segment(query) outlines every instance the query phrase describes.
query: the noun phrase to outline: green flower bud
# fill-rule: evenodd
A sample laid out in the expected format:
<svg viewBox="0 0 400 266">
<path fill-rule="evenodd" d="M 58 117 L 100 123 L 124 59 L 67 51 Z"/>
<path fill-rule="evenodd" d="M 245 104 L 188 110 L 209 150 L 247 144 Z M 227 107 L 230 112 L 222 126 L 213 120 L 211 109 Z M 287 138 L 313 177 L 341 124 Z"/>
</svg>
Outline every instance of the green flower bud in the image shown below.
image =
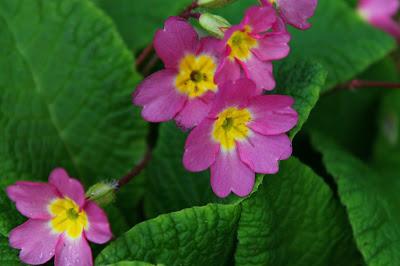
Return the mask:
<svg viewBox="0 0 400 266">
<path fill-rule="evenodd" d="M 95 202 L 101 206 L 105 206 L 111 203 L 115 200 L 115 192 L 117 187 L 117 183 L 116 182 L 112 182 L 108 183 L 101 182 L 94 185 L 88 189 L 86 193 L 86 197 L 90 200 Z"/>
<path fill-rule="evenodd" d="M 220 16 L 208 13 L 205 13 L 200 16 L 199 21 L 200 25 L 208 32 L 212 35 L 218 38 L 223 38 L 224 34 L 224 29 L 228 28 L 231 26 L 229 22 L 224 18 Z"/>
<path fill-rule="evenodd" d="M 197 2 L 199 7 L 212 8 L 217 8 L 222 7 L 229 4 L 237 0 L 198 0 L 198 2 Z"/>
</svg>

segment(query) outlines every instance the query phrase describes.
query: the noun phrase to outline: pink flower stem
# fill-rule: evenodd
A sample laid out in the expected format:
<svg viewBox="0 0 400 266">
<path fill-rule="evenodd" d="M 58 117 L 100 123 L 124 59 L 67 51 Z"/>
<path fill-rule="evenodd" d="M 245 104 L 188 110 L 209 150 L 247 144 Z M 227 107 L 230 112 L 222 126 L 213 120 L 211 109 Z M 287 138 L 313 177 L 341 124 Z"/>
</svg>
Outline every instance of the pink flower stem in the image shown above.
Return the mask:
<svg viewBox="0 0 400 266">
<path fill-rule="evenodd" d="M 392 82 L 373 81 L 361 80 L 353 80 L 347 84 L 348 89 L 370 88 L 373 87 L 381 88 L 385 88 L 400 89 L 400 83 Z"/>
<path fill-rule="evenodd" d="M 135 63 L 135 67 L 138 68 L 154 53 L 154 50 L 153 43 L 150 43 L 150 44 L 146 46 L 137 58 Z M 195 0 L 181 12 L 178 16 L 179 16 L 185 19 L 193 18 L 198 19 L 200 15 L 197 13 L 193 13 L 193 10 L 197 8 L 198 4 L 196 0 Z M 146 69 L 150 69 L 158 62 L 153 60 L 148 62 L 148 64 L 143 68 Z"/>
<path fill-rule="evenodd" d="M 141 173 L 141 172 L 147 165 L 150 161 L 152 156 L 152 153 L 150 148 L 148 148 L 144 157 L 141 162 L 134 167 L 130 172 L 118 180 L 117 187 L 118 188 L 119 188 L 125 185 L 130 182 L 133 178 Z"/>
</svg>

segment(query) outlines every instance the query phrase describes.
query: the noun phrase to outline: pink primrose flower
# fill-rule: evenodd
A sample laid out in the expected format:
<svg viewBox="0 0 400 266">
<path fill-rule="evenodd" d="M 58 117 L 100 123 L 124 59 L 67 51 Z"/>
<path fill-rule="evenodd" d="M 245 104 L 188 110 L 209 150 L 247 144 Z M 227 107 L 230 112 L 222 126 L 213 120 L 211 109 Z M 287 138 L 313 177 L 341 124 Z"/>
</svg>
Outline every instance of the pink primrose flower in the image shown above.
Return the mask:
<svg viewBox="0 0 400 266">
<path fill-rule="evenodd" d="M 158 55 L 164 63 L 165 69 L 151 75 L 140 84 L 134 94 L 133 103 L 140 106 L 143 106 L 142 115 L 146 120 L 153 122 L 160 122 L 175 119 L 178 125 L 184 128 L 190 128 L 197 125 L 207 114 L 210 108 L 210 104 L 218 88 L 217 84 L 214 81 L 214 76 L 219 62 L 220 40 L 210 37 L 202 38 L 201 41 L 192 26 L 182 19 L 175 17 L 171 17 L 165 22 L 164 29 L 158 31 L 155 36 L 154 41 L 154 46 Z"/>
<path fill-rule="evenodd" d="M 291 25 L 301 30 L 305 30 L 311 27 L 311 25 L 307 20 L 314 15 L 317 4 L 317 0 L 261 0 L 263 5 L 270 6 L 275 4 L 281 16 L 286 23 Z"/>
<path fill-rule="evenodd" d="M 253 81 L 246 79 L 240 79 L 234 83 L 230 82 L 221 86 L 209 115 L 192 131 L 186 140 L 183 163 L 188 170 L 196 172 L 211 168 L 211 185 L 214 192 L 220 197 L 225 197 L 232 192 L 240 196 L 246 196 L 252 191 L 255 180 L 255 172 L 267 174 L 277 173 L 279 168 L 278 161 L 289 158 L 292 151 L 291 142 L 286 133 L 296 125 L 298 120 L 297 112 L 291 107 L 294 102 L 292 97 L 280 95 L 260 95 Z"/>
<path fill-rule="evenodd" d="M 29 218 L 25 223 L 15 228 L 10 232 L 9 241 L 12 247 L 20 250 L 20 258 L 24 263 L 36 265 L 45 263 L 55 256 L 55 266 L 75 265 L 80 266 L 89 266 L 93 264 L 91 250 L 87 240 L 95 243 L 102 244 L 110 240 L 112 236 L 108 220 L 103 210 L 94 203 L 85 199 L 85 192 L 79 181 L 69 177 L 65 170 L 60 168 L 54 170 L 50 175 L 48 183 L 19 181 L 8 187 L 6 191 L 10 199 L 15 202 L 18 210 L 25 216 Z"/>
<path fill-rule="evenodd" d="M 397 39 L 398 42 L 400 42 L 400 25 L 393 17 L 395 16 L 399 9 L 400 4 L 399 0 L 360 0 L 358 6 L 358 10 L 363 17 L 372 25 L 383 30 Z"/>
<path fill-rule="evenodd" d="M 290 37 L 282 21 L 277 15 L 275 10 L 270 6 L 255 6 L 250 8 L 246 11 L 245 16 L 241 23 L 230 28 L 225 32 L 224 41 L 225 47 L 224 58 L 222 59 L 216 74 L 216 81 L 219 85 L 231 81 L 233 82 L 239 79 L 245 77 L 254 81 L 260 94 L 264 90 L 272 90 L 275 86 L 275 82 L 272 71 L 273 67 L 271 61 L 281 59 L 287 56 L 290 50 L 288 44 Z"/>
</svg>

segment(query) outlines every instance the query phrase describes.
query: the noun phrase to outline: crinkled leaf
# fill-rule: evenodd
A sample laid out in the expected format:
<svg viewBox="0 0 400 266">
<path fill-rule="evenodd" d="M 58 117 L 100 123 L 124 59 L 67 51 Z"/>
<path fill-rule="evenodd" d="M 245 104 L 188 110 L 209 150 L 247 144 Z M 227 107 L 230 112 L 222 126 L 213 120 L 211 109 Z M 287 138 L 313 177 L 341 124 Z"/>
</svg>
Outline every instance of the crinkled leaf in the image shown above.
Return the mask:
<svg viewBox="0 0 400 266">
<path fill-rule="evenodd" d="M 238 244 L 235 256 L 236 265 L 319 265 L 323 266 L 332 265 L 358 265 L 362 260 L 354 243 L 350 226 L 343 208 L 328 186 L 310 169 L 296 159 L 293 158 L 282 163 L 280 171 L 277 175 L 266 175 L 263 183 L 257 192 L 243 202 L 238 232 Z"/>
<path fill-rule="evenodd" d="M 239 203 L 242 199 L 232 195 L 229 198 L 222 201 L 213 195 L 209 182 L 209 172 L 195 173 L 191 173 L 183 167 L 182 160 L 184 145 L 187 134 L 181 132 L 171 121 L 170 123 L 161 125 L 157 147 L 154 151 L 153 155 L 153 159 L 147 170 L 147 180 L 146 178 L 148 192 L 145 196 L 145 209 L 147 217 L 153 217 L 161 213 L 165 213 L 182 209 L 187 207 L 204 205 L 210 202 Z M 325 82 L 326 72 L 322 67 L 314 62 L 305 61 L 292 64 L 288 64 L 281 68 L 277 75 L 278 87 L 277 93 L 291 95 L 295 100 L 295 107 L 299 114 L 299 122 L 297 127 L 290 132 L 292 139 L 307 119 L 310 112 L 318 99 L 319 92 Z M 262 181 L 262 176 L 259 176 L 254 191 Z"/>
<path fill-rule="evenodd" d="M 104 249 L 96 260 L 96 265 L 105 265 L 123 260 L 138 260 L 156 264 L 157 263 L 168 265 L 223 265 L 226 263 L 228 256 L 232 251 L 235 234 L 240 213 L 240 206 L 230 205 L 209 204 L 203 207 L 195 207 L 172 213 L 158 216 L 158 217 L 139 224 L 134 227 Z"/>
<path fill-rule="evenodd" d="M 138 261 L 122 261 L 120 262 L 115 263 L 106 265 L 109 266 L 164 266 L 161 264 L 157 264 L 157 265 L 144 262 Z"/>
<path fill-rule="evenodd" d="M 18 257 L 18 251 L 10 247 L 7 238 L 1 235 L 0 236 L 0 265 L 9 266 L 18 266 L 25 265 L 20 262 L 20 261 Z"/>
<path fill-rule="evenodd" d="M 366 264 L 371 266 L 380 265 L 400 265 L 400 248 L 399 244 L 400 234 L 400 201 L 398 196 L 400 188 L 400 179 L 396 176 L 385 175 L 377 173 L 363 162 L 349 154 L 347 151 L 336 144 L 329 138 L 317 132 L 313 132 L 312 137 L 312 141 L 314 145 L 323 155 L 323 161 L 327 170 L 333 177 L 337 183 L 339 196 L 347 211 L 357 245 L 365 260 Z"/>
<path fill-rule="evenodd" d="M 0 80 L 0 176 L 14 177 L 19 179 L 36 178 L 46 179 L 51 170 L 58 166 L 64 167 L 74 176 L 85 179 L 87 183 L 93 183 L 97 177 L 108 178 L 122 176 L 143 156 L 147 127 L 130 103 L 130 96 L 138 76 L 132 72 L 132 56 L 117 33 L 111 21 L 88 0 L 33 1 L 27 0 L 2 0 L 0 4 L 0 68 L 2 72 Z"/>
</svg>

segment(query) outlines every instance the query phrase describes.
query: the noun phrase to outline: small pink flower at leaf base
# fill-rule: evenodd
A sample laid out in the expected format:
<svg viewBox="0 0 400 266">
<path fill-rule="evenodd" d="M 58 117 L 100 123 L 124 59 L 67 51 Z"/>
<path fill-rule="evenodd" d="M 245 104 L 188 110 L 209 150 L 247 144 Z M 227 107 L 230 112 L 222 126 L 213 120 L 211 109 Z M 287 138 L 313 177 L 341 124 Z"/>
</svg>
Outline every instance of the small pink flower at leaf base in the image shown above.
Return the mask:
<svg viewBox="0 0 400 266">
<path fill-rule="evenodd" d="M 371 24 L 376 27 L 381 29 L 396 38 L 399 43 L 400 41 L 400 24 L 393 18 L 399 10 L 400 3 L 399 0 L 360 0 L 358 6 L 358 10 L 363 17 Z"/>
<path fill-rule="evenodd" d="M 196 125 L 203 119 L 210 109 L 210 104 L 218 88 L 214 80 L 214 76 L 219 62 L 220 40 L 210 37 L 203 38 L 199 40 L 198 36 L 192 26 L 182 19 L 177 17 L 171 17 L 165 22 L 164 29 L 158 31 L 155 36 L 154 41 L 154 46 L 157 53 L 165 65 L 165 69 L 151 75 L 142 82 L 138 87 L 133 97 L 133 103 L 140 106 L 143 106 L 142 115 L 146 120 L 153 122 L 161 122 L 173 119 L 177 120 L 177 124 L 184 128 L 190 128 Z"/>
<path fill-rule="evenodd" d="M 229 81 L 233 82 L 241 78 L 245 77 L 254 81 L 260 93 L 264 90 L 272 90 L 275 86 L 275 81 L 273 75 L 273 67 L 271 61 L 281 59 L 287 56 L 289 52 L 289 48 L 288 43 L 290 39 L 290 35 L 286 30 L 285 26 L 281 19 L 277 16 L 276 11 L 270 6 L 253 6 L 246 11 L 245 17 L 239 25 L 233 26 L 226 31 L 224 37 L 225 51 L 225 55 L 221 62 L 216 74 L 216 83 L 223 84 Z"/>
<path fill-rule="evenodd" d="M 255 180 L 255 173 L 271 174 L 279 172 L 279 161 L 289 158 L 292 151 L 291 142 L 286 133 L 296 125 L 298 120 L 297 112 L 291 107 L 294 102 L 292 97 L 280 95 L 260 95 L 253 81 L 246 79 L 241 79 L 233 83 L 225 83 L 220 89 L 209 115 L 190 133 L 186 141 L 183 163 L 188 170 L 196 172 L 211 168 L 211 186 L 216 195 L 220 197 L 226 197 L 232 192 L 239 196 L 246 196 L 252 191 Z"/>
<path fill-rule="evenodd" d="M 270 6 L 275 4 L 281 16 L 286 23 L 291 25 L 301 30 L 305 30 L 311 27 L 311 25 L 307 20 L 314 15 L 317 4 L 317 0 L 261 0 L 262 3 L 267 6 Z"/>
<path fill-rule="evenodd" d="M 9 240 L 10 244 L 13 248 L 20 249 L 20 258 L 24 263 L 36 265 L 45 263 L 55 256 L 54 262 L 56 266 L 88 266 L 93 265 L 92 254 L 88 241 L 100 244 L 108 242 L 112 236 L 108 220 L 103 210 L 94 203 L 85 199 L 85 192 L 79 181 L 69 177 L 65 169 L 57 168 L 50 175 L 48 183 L 19 181 L 7 188 L 8 197 L 15 202 L 18 210 L 30 220 L 10 231 Z"/>
</svg>

